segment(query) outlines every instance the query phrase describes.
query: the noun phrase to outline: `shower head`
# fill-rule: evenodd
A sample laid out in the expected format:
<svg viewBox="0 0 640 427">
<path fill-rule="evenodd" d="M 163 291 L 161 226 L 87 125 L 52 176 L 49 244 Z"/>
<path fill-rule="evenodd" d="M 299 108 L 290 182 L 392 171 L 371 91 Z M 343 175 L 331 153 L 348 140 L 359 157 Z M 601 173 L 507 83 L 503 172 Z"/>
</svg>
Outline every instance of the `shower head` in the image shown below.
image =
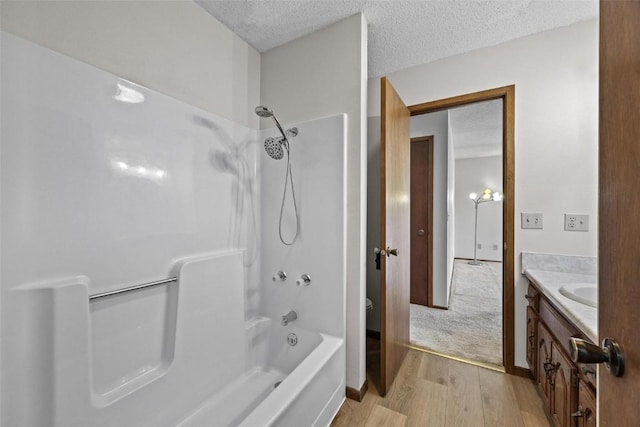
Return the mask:
<svg viewBox="0 0 640 427">
<path fill-rule="evenodd" d="M 255 112 L 259 117 L 264 118 L 272 117 L 274 115 L 272 110 L 265 106 L 259 106 L 255 108 Z"/>
<path fill-rule="evenodd" d="M 283 141 L 281 138 L 275 139 L 270 137 L 265 140 L 264 145 L 266 153 L 272 158 L 276 160 L 282 159 L 284 155 L 283 145 Z"/>
<path fill-rule="evenodd" d="M 277 127 L 281 133 L 285 141 L 287 141 L 287 137 L 285 132 L 281 126 L 274 113 L 271 109 L 265 106 L 259 106 L 255 108 L 255 112 L 259 117 L 263 118 L 267 118 L 272 117 Z"/>
<path fill-rule="evenodd" d="M 285 132 L 281 126 L 274 113 L 269 107 L 263 106 L 259 106 L 255 108 L 255 112 L 259 117 L 264 118 L 272 117 L 276 125 L 282 136 L 283 137 L 276 138 L 270 137 L 265 140 L 264 145 L 267 154 L 274 159 L 278 160 L 283 158 L 285 149 L 288 155 L 289 152 L 289 142 L 288 137 L 295 137 L 298 133 L 298 129 L 294 127 Z"/>
</svg>

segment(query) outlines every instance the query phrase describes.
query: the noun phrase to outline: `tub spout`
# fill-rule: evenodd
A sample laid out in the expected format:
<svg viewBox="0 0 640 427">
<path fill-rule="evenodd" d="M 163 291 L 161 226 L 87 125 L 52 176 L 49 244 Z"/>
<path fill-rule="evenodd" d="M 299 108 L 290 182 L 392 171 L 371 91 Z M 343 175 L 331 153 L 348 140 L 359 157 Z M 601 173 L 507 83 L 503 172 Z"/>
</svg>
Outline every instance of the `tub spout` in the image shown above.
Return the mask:
<svg viewBox="0 0 640 427">
<path fill-rule="evenodd" d="M 287 326 L 290 322 L 292 322 L 297 319 L 297 314 L 295 311 L 291 310 L 291 311 L 287 313 L 288 314 L 282 316 L 282 320 L 281 323 L 283 326 Z"/>
</svg>

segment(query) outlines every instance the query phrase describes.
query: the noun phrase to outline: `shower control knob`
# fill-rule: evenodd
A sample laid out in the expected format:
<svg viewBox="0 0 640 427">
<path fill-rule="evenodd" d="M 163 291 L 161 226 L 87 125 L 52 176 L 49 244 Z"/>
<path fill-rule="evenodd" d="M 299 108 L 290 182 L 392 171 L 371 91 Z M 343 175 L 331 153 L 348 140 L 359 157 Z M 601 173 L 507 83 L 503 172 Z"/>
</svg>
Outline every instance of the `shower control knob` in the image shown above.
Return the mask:
<svg viewBox="0 0 640 427">
<path fill-rule="evenodd" d="M 303 285 L 305 286 L 309 286 L 311 282 L 311 278 L 310 275 L 306 274 L 302 274 L 300 279 L 297 280 L 296 283 L 299 286 Z"/>
<path fill-rule="evenodd" d="M 286 280 L 287 276 L 285 272 L 281 270 L 280 270 L 272 277 L 272 281 L 275 282 L 283 282 Z"/>
<path fill-rule="evenodd" d="M 289 138 L 293 138 L 297 136 L 298 134 L 298 129 L 297 127 L 293 127 L 288 129 L 285 131 L 287 137 Z"/>
</svg>

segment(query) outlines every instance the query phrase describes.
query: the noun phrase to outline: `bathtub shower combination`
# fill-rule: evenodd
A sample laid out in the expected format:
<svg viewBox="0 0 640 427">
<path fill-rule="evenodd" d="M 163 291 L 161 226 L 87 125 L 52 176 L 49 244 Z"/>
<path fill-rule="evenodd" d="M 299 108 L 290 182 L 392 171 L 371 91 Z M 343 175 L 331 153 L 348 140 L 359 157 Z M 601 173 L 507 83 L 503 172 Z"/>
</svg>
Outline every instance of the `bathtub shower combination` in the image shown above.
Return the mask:
<svg viewBox="0 0 640 427">
<path fill-rule="evenodd" d="M 254 112 L 277 126 L 264 132 L 250 129 L 9 34 L 1 33 L 2 52 L 1 203 L 1 370 L 0 425 L 9 427 L 180 426 L 328 426 L 345 396 L 345 114 L 299 123 L 285 130 L 270 107 L 260 105 Z"/>
</svg>

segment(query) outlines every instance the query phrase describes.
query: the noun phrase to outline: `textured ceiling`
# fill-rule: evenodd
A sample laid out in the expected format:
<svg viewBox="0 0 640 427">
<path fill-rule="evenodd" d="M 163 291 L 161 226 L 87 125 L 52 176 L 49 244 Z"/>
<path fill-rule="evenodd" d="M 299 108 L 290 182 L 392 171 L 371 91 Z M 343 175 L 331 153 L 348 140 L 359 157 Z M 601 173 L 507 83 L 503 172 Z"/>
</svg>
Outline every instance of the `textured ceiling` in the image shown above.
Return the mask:
<svg viewBox="0 0 640 427">
<path fill-rule="evenodd" d="M 598 0 L 377 0 L 336 0 L 330 1 L 300 0 L 194 0 L 201 6 L 260 52 L 268 50 L 332 24 L 361 11 L 369 22 L 368 35 L 368 45 L 369 77 L 377 77 L 418 64 L 426 63 L 442 58 L 501 43 L 535 33 L 593 18 L 598 16 Z"/>
<path fill-rule="evenodd" d="M 502 155 L 502 100 L 495 100 L 476 103 L 461 107 L 450 109 L 449 115 L 455 159 L 495 156 Z"/>
</svg>

